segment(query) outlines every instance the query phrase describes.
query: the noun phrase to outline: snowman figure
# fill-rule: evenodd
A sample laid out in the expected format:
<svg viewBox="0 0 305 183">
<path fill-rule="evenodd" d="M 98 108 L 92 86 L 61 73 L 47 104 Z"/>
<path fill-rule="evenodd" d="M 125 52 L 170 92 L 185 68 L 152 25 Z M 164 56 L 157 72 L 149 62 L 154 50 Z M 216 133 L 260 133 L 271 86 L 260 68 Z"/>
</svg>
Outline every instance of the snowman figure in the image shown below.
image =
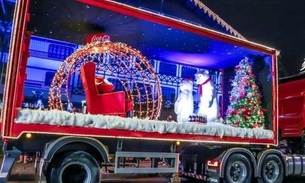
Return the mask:
<svg viewBox="0 0 305 183">
<path fill-rule="evenodd" d="M 197 114 L 198 115 L 202 115 L 207 117 L 207 122 L 215 122 L 219 117 L 219 107 L 215 88 L 214 84 L 210 77 L 209 72 L 208 70 L 201 70 L 195 74 L 195 82 L 198 86 L 199 100 L 199 108 Z"/>
<path fill-rule="evenodd" d="M 193 96 L 193 81 L 189 79 L 183 79 L 180 84 L 179 86 L 180 92 L 174 106 L 175 113 L 177 114 L 177 122 L 180 123 L 185 123 L 189 121 L 189 116 L 193 114 L 194 105 Z"/>
</svg>

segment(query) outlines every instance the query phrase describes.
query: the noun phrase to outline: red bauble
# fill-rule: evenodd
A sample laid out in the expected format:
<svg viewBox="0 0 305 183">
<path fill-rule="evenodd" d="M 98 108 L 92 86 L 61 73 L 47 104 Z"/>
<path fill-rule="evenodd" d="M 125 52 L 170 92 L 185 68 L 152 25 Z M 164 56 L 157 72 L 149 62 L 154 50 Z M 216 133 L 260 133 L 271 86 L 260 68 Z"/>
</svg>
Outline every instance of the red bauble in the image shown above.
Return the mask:
<svg viewBox="0 0 305 183">
<path fill-rule="evenodd" d="M 234 115 L 237 115 L 239 113 L 238 110 L 236 110 L 232 111 L 233 116 Z"/>
</svg>

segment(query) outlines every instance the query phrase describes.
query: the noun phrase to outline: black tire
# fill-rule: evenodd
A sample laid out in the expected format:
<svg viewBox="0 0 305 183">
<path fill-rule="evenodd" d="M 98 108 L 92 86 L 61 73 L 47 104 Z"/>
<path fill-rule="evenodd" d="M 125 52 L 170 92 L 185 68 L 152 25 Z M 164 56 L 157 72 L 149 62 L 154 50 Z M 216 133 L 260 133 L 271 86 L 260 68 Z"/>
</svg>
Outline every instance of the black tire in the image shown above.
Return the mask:
<svg viewBox="0 0 305 183">
<path fill-rule="evenodd" d="M 253 169 L 251 163 L 248 158 L 244 155 L 240 154 L 235 154 L 231 155 L 225 165 L 223 182 L 226 183 L 251 183 L 253 175 Z"/>
<path fill-rule="evenodd" d="M 257 173 L 259 173 L 258 183 L 282 183 L 284 179 L 284 167 L 283 163 L 281 159 L 278 155 L 272 154 L 268 154 L 264 159 L 262 163 L 261 171 Z"/>
<path fill-rule="evenodd" d="M 78 152 L 74 152 L 67 154 L 66 154 L 61 157 L 57 159 L 52 163 L 48 169 L 48 173 L 46 178 L 47 182 L 48 183 L 99 183 L 100 181 L 100 168 L 98 162 L 95 160 L 96 159 L 86 152 L 82 151 L 76 151 Z"/>
</svg>

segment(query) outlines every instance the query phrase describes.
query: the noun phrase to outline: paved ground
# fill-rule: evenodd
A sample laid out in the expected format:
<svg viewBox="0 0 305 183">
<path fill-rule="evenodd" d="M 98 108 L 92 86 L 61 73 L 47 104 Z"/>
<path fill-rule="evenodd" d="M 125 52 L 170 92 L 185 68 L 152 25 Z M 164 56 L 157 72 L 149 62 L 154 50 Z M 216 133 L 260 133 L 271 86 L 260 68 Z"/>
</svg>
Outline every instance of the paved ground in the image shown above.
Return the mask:
<svg viewBox="0 0 305 183">
<path fill-rule="evenodd" d="M 22 163 L 18 163 L 16 161 L 12 168 L 11 177 L 9 183 L 38 183 L 32 179 L 36 178 L 35 173 L 36 169 L 35 171 L 34 163 L 32 162 L 26 164 Z M 119 176 L 113 177 L 115 176 L 109 176 L 107 177 L 107 174 L 103 174 L 103 178 L 107 178 L 108 179 L 103 181 L 103 183 L 167 183 L 168 179 L 161 176 L 152 175 L 150 176 L 137 175 Z M 305 178 L 293 178 L 285 181 L 285 183 L 303 183 L 305 182 Z M 183 183 L 194 183 L 194 181 L 190 181 L 182 180 Z M 2 161 L 0 158 L 0 163 L 2 163 Z M 45 183 L 45 181 L 40 182 Z"/>
<path fill-rule="evenodd" d="M 145 178 L 129 179 L 117 179 L 102 181 L 102 183 L 168 183 L 167 179 L 158 177 L 154 177 L 156 178 Z M 36 181 L 10 181 L 7 183 L 39 183 Z M 183 181 L 182 183 L 196 183 L 194 182 L 187 182 Z M 44 183 L 46 182 L 42 182 L 40 183 Z"/>
<path fill-rule="evenodd" d="M 21 163 L 19 163 L 15 162 L 12 169 L 11 174 L 14 175 L 31 175 L 35 174 L 36 168 L 35 170 L 34 164 L 33 162 L 25 163 L 27 164 Z M 2 160 L 0 160 L 1 165 L 2 164 Z"/>
</svg>

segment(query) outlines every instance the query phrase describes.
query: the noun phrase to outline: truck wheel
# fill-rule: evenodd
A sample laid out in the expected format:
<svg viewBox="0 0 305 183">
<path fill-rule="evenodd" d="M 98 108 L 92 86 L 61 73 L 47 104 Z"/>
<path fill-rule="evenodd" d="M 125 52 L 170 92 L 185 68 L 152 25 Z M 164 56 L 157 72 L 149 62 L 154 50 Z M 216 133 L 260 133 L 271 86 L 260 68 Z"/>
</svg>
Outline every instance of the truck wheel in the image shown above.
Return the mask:
<svg viewBox="0 0 305 183">
<path fill-rule="evenodd" d="M 270 154 L 266 156 L 262 163 L 261 171 L 257 173 L 259 173 L 260 177 L 258 178 L 258 182 L 261 183 L 279 183 L 283 182 L 284 177 L 284 173 L 283 164 L 279 156 L 272 154 Z"/>
<path fill-rule="evenodd" d="M 253 170 L 252 166 L 250 162 L 247 157 L 241 154 L 234 154 L 230 156 L 226 164 L 225 165 L 224 174 L 225 172 L 223 182 L 226 183 L 251 183 L 252 180 Z"/>
<path fill-rule="evenodd" d="M 100 181 L 100 168 L 97 162 L 94 157 L 87 153 L 82 151 L 78 151 L 70 154 L 64 155 L 53 163 L 49 169 L 47 180 L 48 183 L 99 183 Z"/>
</svg>

